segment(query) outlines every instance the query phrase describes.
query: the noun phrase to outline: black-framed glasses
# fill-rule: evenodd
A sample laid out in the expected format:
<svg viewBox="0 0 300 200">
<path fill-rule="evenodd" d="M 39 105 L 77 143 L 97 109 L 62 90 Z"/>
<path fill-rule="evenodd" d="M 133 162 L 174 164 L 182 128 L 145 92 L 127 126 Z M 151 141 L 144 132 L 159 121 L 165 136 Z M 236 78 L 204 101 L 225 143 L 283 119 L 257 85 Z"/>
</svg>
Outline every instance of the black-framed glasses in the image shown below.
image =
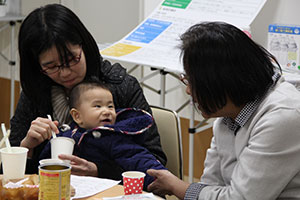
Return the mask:
<svg viewBox="0 0 300 200">
<path fill-rule="evenodd" d="M 80 55 L 74 56 L 72 56 L 68 61 L 68 65 L 65 63 L 64 63 L 60 65 L 55 65 L 50 67 L 50 66 L 48 67 L 47 65 L 43 65 L 43 68 L 45 69 L 41 69 L 41 72 L 47 75 L 50 75 L 55 73 L 59 71 L 63 68 L 67 67 L 71 67 L 79 63 L 81 59 L 82 51 L 82 47 L 79 54 Z"/>
<path fill-rule="evenodd" d="M 189 82 L 186 75 L 182 73 L 180 75 L 180 80 L 184 85 L 188 86 L 189 84 Z"/>
</svg>

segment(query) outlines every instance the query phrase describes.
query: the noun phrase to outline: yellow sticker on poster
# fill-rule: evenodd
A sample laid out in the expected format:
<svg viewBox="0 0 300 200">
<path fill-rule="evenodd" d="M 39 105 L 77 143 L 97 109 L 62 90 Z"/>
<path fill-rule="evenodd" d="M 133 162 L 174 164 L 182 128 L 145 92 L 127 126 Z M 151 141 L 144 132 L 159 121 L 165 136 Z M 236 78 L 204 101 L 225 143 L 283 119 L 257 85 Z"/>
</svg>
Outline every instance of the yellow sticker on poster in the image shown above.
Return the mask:
<svg viewBox="0 0 300 200">
<path fill-rule="evenodd" d="M 142 47 L 127 44 L 119 43 L 116 44 L 101 51 L 101 53 L 102 55 L 111 56 L 119 57 L 122 56 L 129 54 L 141 48 Z"/>
</svg>

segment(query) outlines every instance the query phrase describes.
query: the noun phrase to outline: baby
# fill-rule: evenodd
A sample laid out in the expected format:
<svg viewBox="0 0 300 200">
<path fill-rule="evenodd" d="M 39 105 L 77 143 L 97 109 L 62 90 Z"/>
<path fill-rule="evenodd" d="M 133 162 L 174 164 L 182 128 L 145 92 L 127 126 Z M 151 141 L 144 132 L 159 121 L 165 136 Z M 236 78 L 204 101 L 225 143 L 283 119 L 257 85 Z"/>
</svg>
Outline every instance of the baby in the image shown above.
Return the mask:
<svg viewBox="0 0 300 200">
<path fill-rule="evenodd" d="M 126 171 L 141 171 L 145 173 L 147 169 L 166 169 L 148 150 L 136 142 L 142 143 L 143 135 L 142 133 L 152 125 L 153 119 L 151 115 L 145 111 L 132 108 L 123 109 L 116 113 L 112 94 L 107 87 L 97 80 L 88 80 L 76 85 L 72 90 L 70 94 L 70 113 L 74 121 L 71 125 L 71 129 L 60 133 L 58 136 L 72 137 L 75 141 L 74 154 L 89 161 L 93 162 L 97 165 L 106 160 L 113 160 Z M 144 183 L 144 190 L 154 180 L 151 176 L 146 175 Z M 49 157 L 49 144 L 41 154 L 41 159 Z M 110 175 L 113 177 L 116 175 Z"/>
</svg>

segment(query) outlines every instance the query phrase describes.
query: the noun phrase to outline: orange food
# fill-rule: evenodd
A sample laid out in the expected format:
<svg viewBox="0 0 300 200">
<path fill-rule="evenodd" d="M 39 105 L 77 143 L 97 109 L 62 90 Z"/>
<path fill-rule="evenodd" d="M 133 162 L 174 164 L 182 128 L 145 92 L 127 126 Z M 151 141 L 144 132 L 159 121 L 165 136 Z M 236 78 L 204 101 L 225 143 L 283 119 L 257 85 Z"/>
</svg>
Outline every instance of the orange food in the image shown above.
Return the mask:
<svg viewBox="0 0 300 200">
<path fill-rule="evenodd" d="M 7 188 L 2 186 L 2 182 L 0 179 L 0 200 L 38 200 L 39 190 L 38 183 L 39 185 L 39 179 L 38 175 L 34 174 L 35 175 L 28 175 L 28 180 L 27 180 L 22 183 L 22 187 L 14 188 Z M 71 197 L 75 195 L 75 190 L 71 185 Z"/>
<path fill-rule="evenodd" d="M 38 175 L 29 175 L 27 180 L 26 181 L 22 183 L 22 186 L 15 188 L 7 188 L 2 186 L 2 182 L 0 180 L 1 184 L 0 189 L 1 189 L 0 198 L 2 200 L 38 200 L 38 191 L 39 193 L 38 184 Z"/>
<path fill-rule="evenodd" d="M 23 191 L 24 191 L 23 198 L 25 200 L 37 200 L 38 198 L 39 192 L 39 188 L 37 187 L 27 187 L 29 186 L 25 187 L 24 186 Z"/>
</svg>

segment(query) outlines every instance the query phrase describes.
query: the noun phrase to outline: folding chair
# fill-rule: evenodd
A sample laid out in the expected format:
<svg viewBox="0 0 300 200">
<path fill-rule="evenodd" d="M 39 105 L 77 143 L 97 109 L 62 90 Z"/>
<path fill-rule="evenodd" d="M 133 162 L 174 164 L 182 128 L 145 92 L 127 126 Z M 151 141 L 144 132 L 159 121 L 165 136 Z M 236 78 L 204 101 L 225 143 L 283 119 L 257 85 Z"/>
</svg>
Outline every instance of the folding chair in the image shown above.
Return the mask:
<svg viewBox="0 0 300 200">
<path fill-rule="evenodd" d="M 165 108 L 154 106 L 150 106 L 152 110 L 154 119 L 156 123 L 160 136 L 162 148 L 165 153 L 167 157 L 167 161 L 166 168 L 176 176 L 181 179 L 183 178 L 182 155 L 182 144 L 181 135 L 180 120 L 176 112 Z"/>
</svg>

